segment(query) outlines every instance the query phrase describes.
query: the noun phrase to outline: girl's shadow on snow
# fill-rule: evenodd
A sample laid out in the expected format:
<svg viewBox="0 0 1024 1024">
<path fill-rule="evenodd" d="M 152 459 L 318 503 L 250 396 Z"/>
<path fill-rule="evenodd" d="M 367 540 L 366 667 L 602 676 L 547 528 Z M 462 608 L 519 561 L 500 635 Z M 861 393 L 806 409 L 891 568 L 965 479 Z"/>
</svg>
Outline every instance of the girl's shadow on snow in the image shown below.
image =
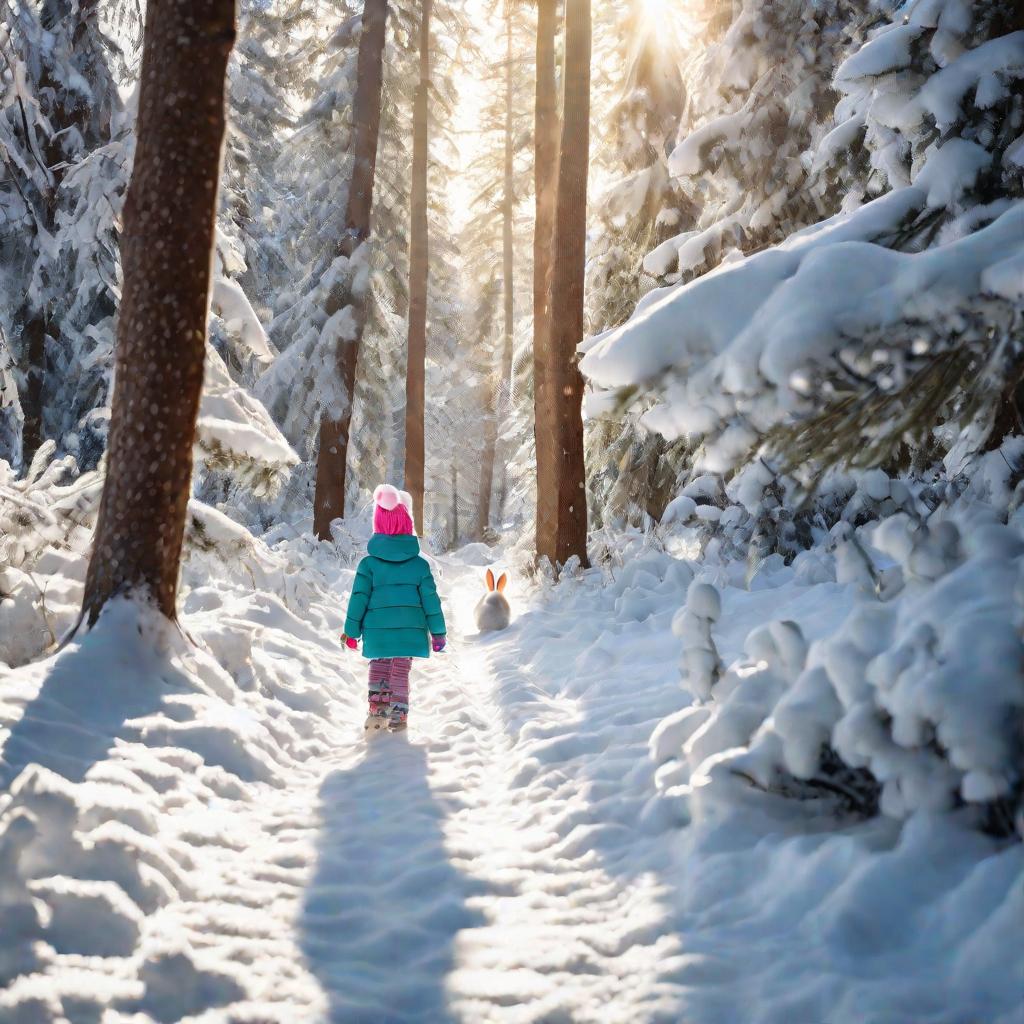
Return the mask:
<svg viewBox="0 0 1024 1024">
<path fill-rule="evenodd" d="M 465 905 L 473 884 L 451 865 L 444 847 L 442 822 L 446 813 L 429 789 L 424 748 L 410 744 L 405 736 L 371 737 L 365 759 L 352 769 L 336 771 L 326 778 L 320 790 L 322 825 L 317 868 L 305 899 L 300 921 L 300 943 L 311 969 L 329 998 L 330 1020 L 336 1024 L 399 1024 L 418 1021 L 438 1023 L 454 1019 L 447 1005 L 446 979 L 454 963 L 454 940 L 459 931 L 482 924 L 482 916 Z"/>
</svg>

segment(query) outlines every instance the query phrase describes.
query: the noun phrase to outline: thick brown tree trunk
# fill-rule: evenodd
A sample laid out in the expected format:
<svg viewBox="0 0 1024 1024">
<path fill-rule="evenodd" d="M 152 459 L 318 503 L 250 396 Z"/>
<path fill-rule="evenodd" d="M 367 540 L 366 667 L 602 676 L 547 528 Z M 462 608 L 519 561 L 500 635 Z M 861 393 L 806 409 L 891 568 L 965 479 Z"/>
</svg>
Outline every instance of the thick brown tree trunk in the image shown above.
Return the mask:
<svg viewBox="0 0 1024 1024">
<path fill-rule="evenodd" d="M 536 49 L 535 140 L 535 211 L 533 303 L 533 346 L 534 368 L 535 440 L 537 471 L 537 504 L 536 545 L 540 555 L 544 539 L 553 533 L 556 520 L 557 500 L 553 432 L 556 414 L 549 388 L 550 322 L 548 304 L 550 297 L 550 278 L 558 156 L 558 119 L 556 97 L 555 41 L 557 29 L 557 0 L 538 0 L 538 15 Z"/>
<path fill-rule="evenodd" d="M 368 259 L 373 195 L 379 134 L 388 0 L 365 0 L 357 62 L 356 92 L 353 101 L 354 163 L 347 205 L 345 232 L 338 246 L 339 254 L 349 259 L 363 246 L 361 258 Z M 367 295 L 353 295 L 348 288 L 340 286 L 330 295 L 325 312 L 329 317 L 346 305 L 354 306 L 355 330 L 353 340 L 338 343 L 337 372 L 342 385 L 343 405 L 336 415 L 325 414 L 321 420 L 314 503 L 314 532 L 320 540 L 329 540 L 331 522 L 344 517 L 348 446 L 359 349 L 366 321 Z"/>
<path fill-rule="evenodd" d="M 484 383 L 484 444 L 481 461 L 480 489 L 478 503 L 478 535 L 482 538 L 487 534 L 490 524 L 499 417 L 508 414 L 511 405 L 514 317 L 514 252 L 513 248 L 514 208 L 513 149 L 513 12 L 511 2 L 506 5 L 505 123 L 504 140 L 504 168 L 502 214 L 503 248 L 503 337 L 500 362 L 496 381 L 489 377 Z M 499 516 L 504 502 L 504 488 L 499 493 Z"/>
<path fill-rule="evenodd" d="M 410 246 L 410 296 L 406 387 L 405 446 L 405 489 L 412 495 L 417 533 L 422 533 L 424 509 L 425 447 L 424 428 L 425 406 L 425 369 L 429 244 L 427 196 L 428 146 L 428 108 L 430 81 L 430 34 L 431 0 L 421 0 L 419 80 L 414 100 L 413 161 L 411 192 Z"/>
<path fill-rule="evenodd" d="M 92 625 L 111 596 L 130 591 L 148 597 L 170 620 L 175 617 L 179 567 L 192 475 L 192 452 L 203 377 L 214 230 L 225 119 L 224 102 L 226 66 L 235 36 L 235 0 L 149 0 L 146 11 L 136 150 L 132 177 L 124 211 L 124 232 L 121 243 L 124 283 L 119 315 L 115 381 L 106 478 L 83 602 L 83 614 Z"/>
<path fill-rule="evenodd" d="M 563 565 L 574 555 L 586 566 L 587 516 L 582 413 L 583 380 L 578 367 L 577 349 L 584 333 L 584 286 L 590 114 L 591 0 L 566 0 L 564 95 L 551 275 L 550 357 L 546 398 L 555 402 L 554 449 L 557 505 L 554 529 L 547 523 L 538 551 L 556 565 Z"/>
</svg>

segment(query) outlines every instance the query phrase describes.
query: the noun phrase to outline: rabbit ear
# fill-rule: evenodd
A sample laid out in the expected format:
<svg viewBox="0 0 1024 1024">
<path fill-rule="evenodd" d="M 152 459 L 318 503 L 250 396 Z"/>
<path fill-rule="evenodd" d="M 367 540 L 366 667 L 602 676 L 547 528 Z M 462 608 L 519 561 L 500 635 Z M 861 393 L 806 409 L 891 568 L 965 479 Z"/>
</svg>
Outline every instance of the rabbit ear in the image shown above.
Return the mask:
<svg viewBox="0 0 1024 1024">
<path fill-rule="evenodd" d="M 497 581 L 496 587 L 499 592 L 504 592 L 508 582 L 508 578 L 506 573 L 502 573 L 502 574 Z"/>
<path fill-rule="evenodd" d="M 488 591 L 491 592 L 495 590 L 495 580 L 494 575 L 491 569 L 487 569 L 485 578 Z"/>
</svg>

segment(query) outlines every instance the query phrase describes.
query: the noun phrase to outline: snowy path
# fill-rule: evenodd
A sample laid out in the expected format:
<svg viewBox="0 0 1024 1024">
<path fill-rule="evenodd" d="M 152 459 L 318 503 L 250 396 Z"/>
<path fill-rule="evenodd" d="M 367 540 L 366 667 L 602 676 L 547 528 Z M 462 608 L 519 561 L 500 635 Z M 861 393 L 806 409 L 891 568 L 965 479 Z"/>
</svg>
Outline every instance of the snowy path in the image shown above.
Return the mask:
<svg viewBox="0 0 1024 1024">
<path fill-rule="evenodd" d="M 377 736 L 357 748 L 326 775 L 321 791 L 324 824 L 317 866 L 301 922 L 304 949 L 322 986 L 329 992 L 335 1020 L 632 1021 L 679 1019 L 667 1008 L 659 1015 L 660 970 L 678 947 L 651 879 L 628 884 L 608 873 L 590 847 L 586 784 L 564 771 L 540 772 L 539 748 L 551 753 L 559 743 L 575 749 L 576 717 L 572 702 L 545 697 L 550 680 L 532 681 L 521 668 L 517 629 L 502 637 L 464 639 L 455 634 L 450 652 L 415 672 L 412 727 L 407 737 Z M 477 572 L 461 571 L 448 597 L 463 625 L 478 589 Z M 509 713 L 528 714 L 532 726 L 518 730 Z"/>
<path fill-rule="evenodd" d="M 658 874 L 644 866 L 647 839 L 634 831 L 652 770 L 645 747 L 653 724 L 679 702 L 668 622 L 689 576 L 665 583 L 672 592 L 643 627 L 628 606 L 624 617 L 639 632 L 637 654 L 606 631 L 617 594 L 581 586 L 582 609 L 519 594 L 516 623 L 504 635 L 473 636 L 472 607 L 480 593 L 481 568 L 443 559 L 441 587 L 452 628 L 449 653 L 415 667 L 410 731 L 405 736 L 363 736 L 366 662 L 342 651 L 336 640 L 352 571 L 335 568 L 332 584 L 294 592 L 287 602 L 252 584 L 200 581 L 186 596 L 184 626 L 209 654 L 146 633 L 128 604 L 63 654 L 0 679 L 0 766 L 15 785 L 0 815 L 28 814 L 39 824 L 21 854 L 5 845 L 0 818 L 0 913 L 34 891 L 54 910 L 49 922 L 28 911 L 24 958 L 0 961 L 0 1022 L 138 1024 L 138 1020 L 380 1024 L 391 1022 L 679 1022 L 673 982 L 680 951 Z M 642 661 L 672 684 L 660 700 L 633 703 L 620 680 Z M 107 678 L 100 703 L 83 679 Z M 285 563 L 275 589 L 292 594 Z"/>
</svg>

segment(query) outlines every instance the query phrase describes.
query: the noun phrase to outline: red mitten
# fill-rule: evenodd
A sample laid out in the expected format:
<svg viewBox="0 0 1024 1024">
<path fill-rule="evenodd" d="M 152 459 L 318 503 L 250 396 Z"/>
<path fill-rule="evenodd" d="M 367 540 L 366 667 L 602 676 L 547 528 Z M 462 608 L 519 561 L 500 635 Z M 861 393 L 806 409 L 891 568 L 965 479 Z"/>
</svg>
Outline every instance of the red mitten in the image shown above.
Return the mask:
<svg viewBox="0 0 1024 1024">
<path fill-rule="evenodd" d="M 343 633 L 341 638 L 345 645 L 351 650 L 356 650 L 358 646 L 358 641 L 355 639 L 344 634 Z"/>
</svg>

